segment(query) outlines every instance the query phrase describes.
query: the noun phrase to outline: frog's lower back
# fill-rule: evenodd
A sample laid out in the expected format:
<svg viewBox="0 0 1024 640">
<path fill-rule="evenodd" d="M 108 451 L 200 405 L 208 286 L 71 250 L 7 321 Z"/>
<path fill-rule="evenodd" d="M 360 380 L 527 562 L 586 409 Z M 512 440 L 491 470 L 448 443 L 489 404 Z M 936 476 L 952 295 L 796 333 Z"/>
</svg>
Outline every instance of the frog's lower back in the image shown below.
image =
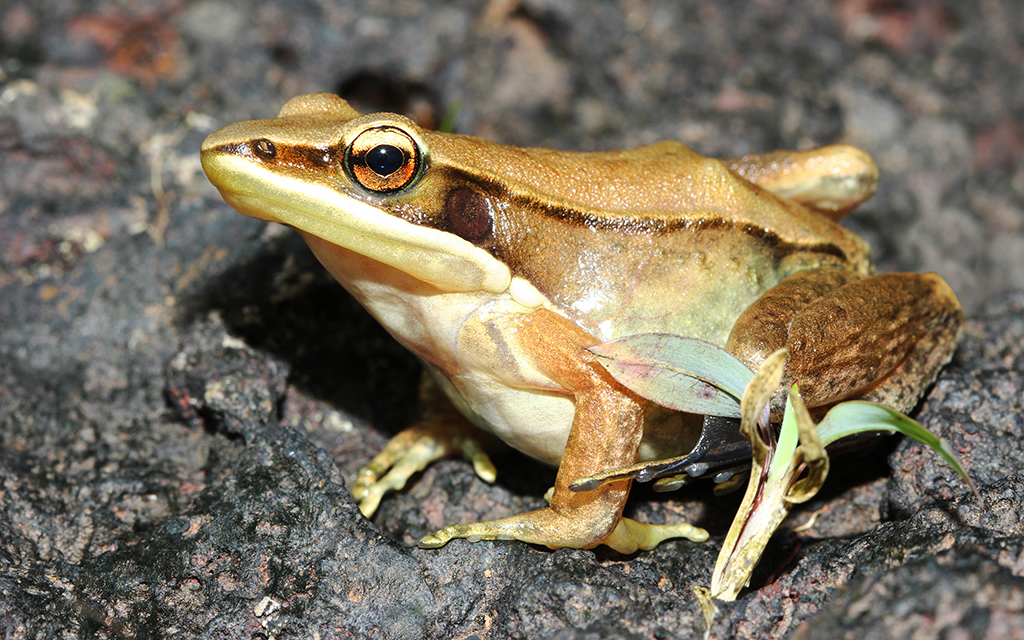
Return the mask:
<svg viewBox="0 0 1024 640">
<path fill-rule="evenodd" d="M 549 253 L 543 269 L 534 274 L 528 262 L 519 269 L 548 299 L 552 306 L 602 341 L 639 333 L 660 332 L 707 340 L 723 346 L 737 317 L 764 293 L 790 273 L 820 266 L 828 260 L 842 266 L 843 258 L 810 251 L 802 251 L 765 241 L 750 233 L 715 229 L 680 229 L 662 234 L 652 233 L 619 234 L 605 243 L 592 238 L 597 247 L 558 258 L 554 248 L 539 247 L 539 254 Z"/>
</svg>

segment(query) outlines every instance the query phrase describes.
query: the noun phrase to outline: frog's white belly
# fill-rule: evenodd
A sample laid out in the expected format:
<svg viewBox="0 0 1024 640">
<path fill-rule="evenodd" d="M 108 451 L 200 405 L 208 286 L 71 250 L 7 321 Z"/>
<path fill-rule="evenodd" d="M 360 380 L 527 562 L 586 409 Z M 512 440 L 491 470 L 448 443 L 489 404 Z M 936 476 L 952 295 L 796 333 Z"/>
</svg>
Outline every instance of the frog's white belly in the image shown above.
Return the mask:
<svg viewBox="0 0 1024 640">
<path fill-rule="evenodd" d="M 508 321 L 517 315 L 534 311 L 516 303 L 508 294 L 466 293 L 450 293 L 420 299 L 423 306 L 407 317 L 414 318 L 415 332 L 429 331 L 431 339 L 419 340 L 415 350 L 433 370 L 434 377 L 460 410 L 477 425 L 493 433 L 509 445 L 546 463 L 558 465 L 565 447 L 576 409 L 571 392 L 533 367 L 529 355 L 521 353 Z M 399 339 L 412 328 L 406 322 L 386 324 Z M 427 345 L 452 345 L 453 349 L 432 357 Z"/>
<path fill-rule="evenodd" d="M 534 311 L 518 304 L 506 294 L 468 293 L 448 293 L 410 299 L 405 313 L 397 313 L 393 305 L 388 309 L 387 318 L 377 316 L 389 330 L 427 363 L 442 388 L 464 414 L 479 426 L 493 433 L 509 445 L 546 463 L 558 465 L 567 441 L 575 410 L 574 398 L 567 390 L 531 365 L 528 355 L 520 353 L 507 321 L 515 315 Z"/>
<path fill-rule="evenodd" d="M 509 388 L 486 377 L 463 375 L 450 380 L 436 373 L 434 378 L 452 401 L 474 424 L 494 434 L 512 447 L 548 464 L 557 465 L 564 450 L 576 408 L 570 396 L 540 391 Z"/>
<path fill-rule="evenodd" d="M 470 376 L 460 376 L 451 381 L 434 372 L 434 378 L 457 407 L 478 426 L 497 435 L 509 445 L 541 461 L 555 465 L 561 460 L 574 416 L 575 404 L 566 394 L 511 388 L 489 379 Z M 645 417 L 644 434 L 637 457 L 638 461 L 662 459 L 682 455 L 692 450 L 702 425 L 703 417 L 679 413 L 650 404 Z"/>
</svg>

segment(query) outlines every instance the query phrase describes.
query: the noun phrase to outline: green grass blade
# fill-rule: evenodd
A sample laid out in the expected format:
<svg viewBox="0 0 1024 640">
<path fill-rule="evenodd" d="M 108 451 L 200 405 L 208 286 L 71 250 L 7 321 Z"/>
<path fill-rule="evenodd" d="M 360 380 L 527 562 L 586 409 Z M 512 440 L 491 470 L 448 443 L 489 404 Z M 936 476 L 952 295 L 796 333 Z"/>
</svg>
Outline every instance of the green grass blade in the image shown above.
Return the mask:
<svg viewBox="0 0 1024 640">
<path fill-rule="evenodd" d="M 837 405 L 831 409 L 819 425 L 817 430 L 823 446 L 857 433 L 876 431 L 895 431 L 915 439 L 933 448 L 964 480 L 978 497 L 977 489 L 963 467 L 959 459 L 945 440 L 933 434 L 911 418 L 893 410 L 877 404 L 865 401 L 849 401 Z"/>
</svg>

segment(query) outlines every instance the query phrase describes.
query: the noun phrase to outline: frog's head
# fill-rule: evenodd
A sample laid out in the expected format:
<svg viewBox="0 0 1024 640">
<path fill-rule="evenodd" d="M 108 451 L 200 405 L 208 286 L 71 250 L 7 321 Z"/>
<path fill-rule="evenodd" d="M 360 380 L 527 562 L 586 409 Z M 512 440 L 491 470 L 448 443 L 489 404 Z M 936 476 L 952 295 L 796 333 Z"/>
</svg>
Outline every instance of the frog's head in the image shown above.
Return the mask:
<svg viewBox="0 0 1024 640">
<path fill-rule="evenodd" d="M 284 105 L 277 119 L 246 121 L 230 125 L 210 135 L 202 144 L 201 157 L 204 170 L 230 206 L 251 217 L 288 224 L 306 234 L 381 262 L 445 291 L 485 291 L 496 293 L 507 290 L 511 279 L 509 267 L 473 243 L 475 237 L 490 230 L 492 212 L 473 209 L 474 202 L 459 203 L 460 216 L 440 224 L 435 220 L 423 220 L 422 202 L 445 202 L 473 197 L 455 190 L 442 171 L 431 171 L 431 151 L 421 130 L 410 119 L 394 114 L 360 115 L 338 96 L 320 93 L 296 97 Z"/>
</svg>

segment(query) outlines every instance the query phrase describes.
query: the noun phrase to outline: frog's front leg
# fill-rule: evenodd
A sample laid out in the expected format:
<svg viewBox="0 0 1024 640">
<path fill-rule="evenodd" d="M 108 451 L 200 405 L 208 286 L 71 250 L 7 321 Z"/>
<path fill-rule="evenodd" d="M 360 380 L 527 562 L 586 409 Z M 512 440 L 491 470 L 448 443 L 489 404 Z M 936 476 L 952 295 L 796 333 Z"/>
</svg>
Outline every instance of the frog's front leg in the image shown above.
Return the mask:
<svg viewBox="0 0 1024 640">
<path fill-rule="evenodd" d="M 781 390 L 788 389 L 794 380 L 799 381 L 801 393 L 808 407 L 819 407 L 852 397 L 875 401 L 902 412 L 910 410 L 951 357 L 959 337 L 963 320 L 962 310 L 951 288 L 936 274 L 893 273 L 860 279 L 840 269 L 825 269 L 791 275 L 766 293 L 737 319 L 726 347 L 755 371 L 767 355 L 785 345 L 790 354 L 782 384 L 772 401 L 772 414 L 780 419 L 785 397 Z"/>
<path fill-rule="evenodd" d="M 360 511 L 367 517 L 372 516 L 386 492 L 401 490 L 410 478 L 433 462 L 460 454 L 472 464 L 477 475 L 486 482 L 493 483 L 496 478 L 496 470 L 483 445 L 493 447 L 497 439 L 479 430 L 462 415 L 428 375 L 424 374 L 420 386 L 418 403 L 421 416 L 415 424 L 392 437 L 384 448 L 360 471 L 352 489 L 352 495 L 359 503 Z"/>
<path fill-rule="evenodd" d="M 646 525 L 622 517 L 621 513 L 630 488 L 630 481 L 609 483 L 591 491 L 573 492 L 568 487 L 576 479 L 609 468 L 635 462 L 643 431 L 644 401 L 617 383 L 584 347 L 600 342 L 569 321 L 549 311 L 543 310 L 512 318 L 512 335 L 518 350 L 531 355 L 531 364 L 574 395 L 575 403 L 574 419 L 558 471 L 550 504 L 546 508 L 490 522 L 449 526 L 421 540 L 422 547 L 439 547 L 454 538 L 483 539 L 514 539 L 555 548 L 591 548 L 603 543 L 623 553 L 652 548 L 665 538 L 686 537 L 699 541 L 707 538 L 707 532 L 690 525 Z"/>
</svg>

